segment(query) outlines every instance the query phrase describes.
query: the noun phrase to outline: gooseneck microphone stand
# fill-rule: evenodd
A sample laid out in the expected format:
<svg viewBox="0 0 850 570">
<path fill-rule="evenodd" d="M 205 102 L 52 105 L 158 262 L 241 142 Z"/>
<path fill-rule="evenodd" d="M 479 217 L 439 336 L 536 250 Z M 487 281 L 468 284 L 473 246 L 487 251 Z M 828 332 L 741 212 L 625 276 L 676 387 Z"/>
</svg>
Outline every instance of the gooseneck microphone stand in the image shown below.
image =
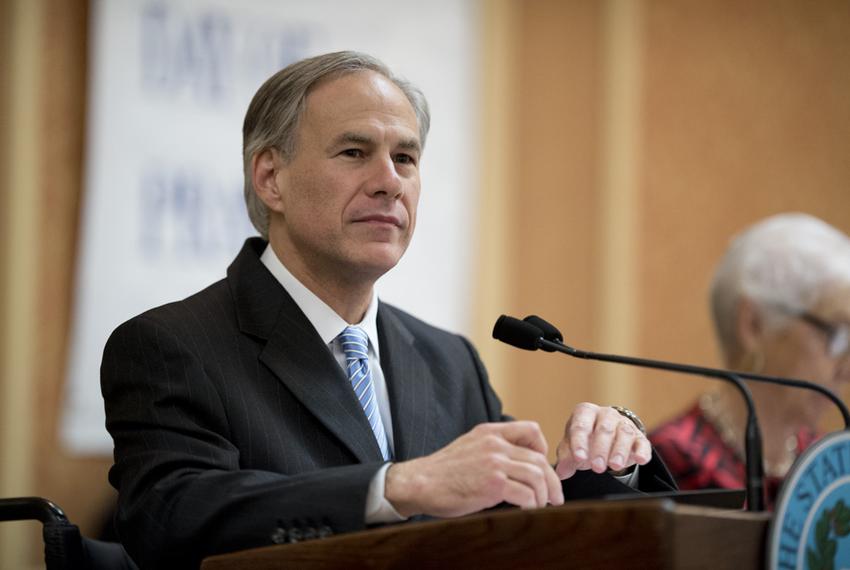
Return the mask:
<svg viewBox="0 0 850 570">
<path fill-rule="evenodd" d="M 746 476 L 745 487 L 748 511 L 759 512 L 765 510 L 764 480 L 761 437 L 752 396 L 748 388 L 737 374 L 733 372 L 654 360 L 583 351 L 564 344 L 560 341 L 544 339 L 542 329 L 529 322 L 503 315 L 497 321 L 493 330 L 493 337 L 516 347 L 527 350 L 536 350 L 540 349 L 550 352 L 558 352 L 578 358 L 623 364 L 719 379 L 732 383 L 738 390 L 746 402 L 747 410 L 747 420 L 745 438 L 745 452 Z"/>
</svg>

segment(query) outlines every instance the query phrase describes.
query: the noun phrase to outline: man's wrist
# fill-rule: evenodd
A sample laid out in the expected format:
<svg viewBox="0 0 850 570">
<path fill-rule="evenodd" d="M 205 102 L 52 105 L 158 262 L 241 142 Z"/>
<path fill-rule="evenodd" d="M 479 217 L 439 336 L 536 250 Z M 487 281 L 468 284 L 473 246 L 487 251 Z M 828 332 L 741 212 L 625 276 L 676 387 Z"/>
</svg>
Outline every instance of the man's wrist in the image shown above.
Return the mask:
<svg viewBox="0 0 850 570">
<path fill-rule="evenodd" d="M 386 463 L 377 471 L 370 482 L 369 488 L 367 494 L 365 514 L 365 523 L 370 524 L 401 522 L 407 518 L 398 513 L 389 501 L 385 498 L 385 492 L 386 474 L 391 466 L 391 463 Z"/>
<path fill-rule="evenodd" d="M 640 431 L 645 436 L 647 432 L 645 426 L 641 419 L 631 410 L 622 406 L 610 406 L 615 410 L 621 415 L 629 419 Z"/>
<path fill-rule="evenodd" d="M 629 419 L 640 432 L 645 436 L 647 432 L 644 424 L 640 418 L 631 410 L 622 406 L 615 405 L 611 407 L 621 415 Z M 616 471 L 609 469 L 608 473 L 615 477 L 622 479 L 627 478 L 631 481 L 631 475 L 633 475 L 637 469 L 637 465 L 633 465 Z"/>
<path fill-rule="evenodd" d="M 415 466 L 411 465 L 415 460 L 401 463 L 394 463 L 387 469 L 384 490 L 384 496 L 399 515 L 405 518 L 421 514 L 414 497 L 419 496 L 416 490 L 417 478 L 415 471 Z"/>
</svg>

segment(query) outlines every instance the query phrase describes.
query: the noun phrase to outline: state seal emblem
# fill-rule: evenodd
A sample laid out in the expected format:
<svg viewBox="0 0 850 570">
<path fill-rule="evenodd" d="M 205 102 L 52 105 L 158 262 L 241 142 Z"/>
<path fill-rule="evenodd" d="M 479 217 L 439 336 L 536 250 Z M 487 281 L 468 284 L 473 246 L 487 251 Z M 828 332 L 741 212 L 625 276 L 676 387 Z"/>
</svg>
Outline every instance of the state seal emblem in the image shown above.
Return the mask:
<svg viewBox="0 0 850 570">
<path fill-rule="evenodd" d="M 769 570 L 830 570 L 850 567 L 850 431 L 841 431 L 829 434 L 814 444 L 801 455 L 786 478 L 778 499 L 774 516 L 769 533 L 767 558 Z"/>
</svg>

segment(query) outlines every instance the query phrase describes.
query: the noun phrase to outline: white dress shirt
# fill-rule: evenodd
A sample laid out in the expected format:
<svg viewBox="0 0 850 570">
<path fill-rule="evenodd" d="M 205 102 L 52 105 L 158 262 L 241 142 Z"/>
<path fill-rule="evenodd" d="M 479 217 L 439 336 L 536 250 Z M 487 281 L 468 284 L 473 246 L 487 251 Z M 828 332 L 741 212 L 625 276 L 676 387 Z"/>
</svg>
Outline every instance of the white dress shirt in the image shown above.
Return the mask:
<svg viewBox="0 0 850 570">
<path fill-rule="evenodd" d="M 336 339 L 348 325 L 357 325 L 365 331 L 369 340 L 369 362 L 378 408 L 385 429 L 390 451 L 394 448 L 392 421 L 386 382 L 380 363 L 380 351 L 377 327 L 377 312 L 378 302 L 374 292 L 368 308 L 360 323 L 348 323 L 323 301 L 291 274 L 268 244 L 260 259 L 264 265 L 281 284 L 310 322 L 329 349 L 343 370 L 347 372 L 346 358 L 340 341 Z M 367 524 L 394 522 L 405 520 L 384 497 L 386 471 L 392 463 L 386 463 L 375 475 L 371 481 L 367 498 L 365 518 Z"/>
</svg>

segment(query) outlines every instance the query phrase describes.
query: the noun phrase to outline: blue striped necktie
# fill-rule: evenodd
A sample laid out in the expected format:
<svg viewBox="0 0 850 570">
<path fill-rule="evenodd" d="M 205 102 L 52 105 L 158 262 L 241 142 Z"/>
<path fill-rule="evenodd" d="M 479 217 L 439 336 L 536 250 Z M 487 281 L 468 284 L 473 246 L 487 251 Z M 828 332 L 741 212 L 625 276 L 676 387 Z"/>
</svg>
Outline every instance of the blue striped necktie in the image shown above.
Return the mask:
<svg viewBox="0 0 850 570">
<path fill-rule="evenodd" d="M 387 460 L 391 458 L 388 442 L 376 399 L 374 387 L 368 357 L 368 337 L 365 331 L 359 327 L 349 326 L 339 336 L 346 359 L 348 377 L 356 396 L 364 411 L 377 441 L 383 458 Z"/>
</svg>

